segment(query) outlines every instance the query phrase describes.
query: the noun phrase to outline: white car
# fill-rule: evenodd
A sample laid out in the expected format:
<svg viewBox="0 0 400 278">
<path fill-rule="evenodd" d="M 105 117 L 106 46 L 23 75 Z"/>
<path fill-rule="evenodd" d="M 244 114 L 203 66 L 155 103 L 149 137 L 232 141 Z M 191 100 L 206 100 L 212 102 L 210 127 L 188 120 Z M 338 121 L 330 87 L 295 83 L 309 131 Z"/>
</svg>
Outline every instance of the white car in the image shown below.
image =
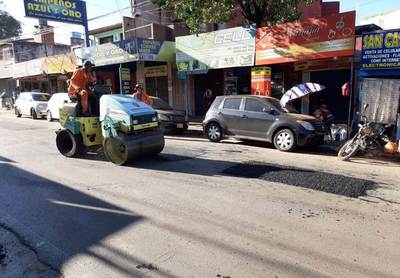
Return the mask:
<svg viewBox="0 0 400 278">
<path fill-rule="evenodd" d="M 48 121 L 52 121 L 54 119 L 59 119 L 60 117 L 59 109 L 62 108 L 63 104 L 66 103 L 70 102 L 70 97 L 69 99 L 68 93 L 56 93 L 51 96 L 51 97 L 48 103 L 46 117 Z"/>
<path fill-rule="evenodd" d="M 18 97 L 15 104 L 15 116 L 20 117 L 23 115 L 27 115 L 32 117 L 32 119 L 36 119 L 40 117 L 44 118 L 46 116 L 47 108 L 47 104 L 51 96 L 48 94 L 43 93 L 27 92 L 22 92 Z"/>
</svg>

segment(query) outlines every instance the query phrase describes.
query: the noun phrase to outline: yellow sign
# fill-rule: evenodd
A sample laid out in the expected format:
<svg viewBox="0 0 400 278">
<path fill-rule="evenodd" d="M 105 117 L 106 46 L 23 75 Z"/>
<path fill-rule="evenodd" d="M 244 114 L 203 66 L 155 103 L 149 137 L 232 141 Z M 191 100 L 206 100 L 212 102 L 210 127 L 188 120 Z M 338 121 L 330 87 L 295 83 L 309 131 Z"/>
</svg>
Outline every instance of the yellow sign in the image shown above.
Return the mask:
<svg viewBox="0 0 400 278">
<path fill-rule="evenodd" d="M 124 81 L 130 81 L 131 79 L 131 73 L 129 68 L 123 68 L 119 69 L 121 70 L 121 79 Z"/>
</svg>

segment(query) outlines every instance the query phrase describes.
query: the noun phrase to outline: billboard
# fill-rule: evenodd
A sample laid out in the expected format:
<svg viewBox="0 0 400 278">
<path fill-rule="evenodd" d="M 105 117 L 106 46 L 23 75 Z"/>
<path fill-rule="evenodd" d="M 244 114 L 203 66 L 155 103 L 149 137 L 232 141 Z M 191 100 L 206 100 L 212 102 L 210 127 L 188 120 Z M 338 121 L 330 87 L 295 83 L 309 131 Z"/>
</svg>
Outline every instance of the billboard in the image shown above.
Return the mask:
<svg viewBox="0 0 400 278">
<path fill-rule="evenodd" d="M 264 65 L 280 63 L 337 57 L 353 55 L 354 51 L 355 25 L 355 12 L 349 12 L 345 13 L 335 14 L 320 18 L 311 18 L 301 21 L 296 21 L 277 25 L 269 27 L 258 28 L 256 38 L 256 65 Z"/>
<path fill-rule="evenodd" d="M 86 4 L 84 1 L 78 0 L 24 0 L 25 14 L 28 17 L 43 19 L 52 21 L 56 21 L 75 24 L 85 25 L 86 19 Z"/>
<path fill-rule="evenodd" d="M 394 30 L 390 31 L 380 32 L 371 33 L 363 35 L 362 50 L 361 59 L 360 64 L 361 64 L 360 68 L 363 70 L 386 69 L 400 69 L 400 43 L 399 38 L 400 34 L 400 30 Z"/>
<path fill-rule="evenodd" d="M 249 26 L 239 27 L 227 29 L 196 35 L 183 36 L 176 38 L 176 56 L 177 66 L 179 71 L 190 71 L 226 68 L 248 66 L 254 66 L 255 37 L 256 29 L 254 24 Z"/>
<path fill-rule="evenodd" d="M 91 47 L 81 49 L 81 53 L 76 54 L 83 60 L 90 60 L 97 66 L 117 64 L 138 61 L 161 61 L 166 62 L 175 60 L 175 43 L 167 41 L 159 41 L 140 38 L 133 38 L 117 42 L 111 43 L 107 43 Z"/>
</svg>

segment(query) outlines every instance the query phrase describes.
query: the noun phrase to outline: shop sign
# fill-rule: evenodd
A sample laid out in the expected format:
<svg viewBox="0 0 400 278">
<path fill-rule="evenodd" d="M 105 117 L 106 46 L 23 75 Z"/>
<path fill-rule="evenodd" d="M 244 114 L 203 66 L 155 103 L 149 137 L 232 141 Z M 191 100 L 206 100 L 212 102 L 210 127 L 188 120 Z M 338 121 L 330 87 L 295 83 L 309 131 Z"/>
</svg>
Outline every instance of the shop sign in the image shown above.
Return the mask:
<svg viewBox="0 0 400 278">
<path fill-rule="evenodd" d="M 126 94 L 130 94 L 131 92 L 131 73 L 130 68 L 119 68 L 120 79 L 120 83 L 122 88 L 122 93 Z"/>
<path fill-rule="evenodd" d="M 118 42 L 101 44 L 93 47 L 85 48 L 81 49 L 80 54 L 79 54 L 83 60 L 91 60 L 96 66 L 100 66 L 125 63 L 139 61 L 164 61 L 162 62 L 174 61 L 175 57 L 175 43 L 167 41 L 158 41 L 141 38 L 133 38 Z"/>
<path fill-rule="evenodd" d="M 166 65 L 164 66 L 160 66 L 146 67 L 145 70 L 145 77 L 156 77 L 167 76 L 168 74 L 167 66 Z"/>
<path fill-rule="evenodd" d="M 298 21 L 267 27 L 258 28 L 256 39 L 256 65 L 263 65 L 290 62 L 329 58 L 336 57 L 349 56 L 353 55 L 354 51 L 355 23 L 355 12 L 346 12 L 348 13 L 333 14 L 329 16 L 320 18 L 309 18 L 303 21 Z"/>
<path fill-rule="evenodd" d="M 228 76 L 224 78 L 224 95 L 237 95 L 237 83 L 238 77 L 234 76 Z"/>
<path fill-rule="evenodd" d="M 372 33 L 363 35 L 362 51 L 361 62 L 360 60 L 362 70 L 385 69 L 400 69 L 400 29 L 395 31 L 391 31 Z"/>
<path fill-rule="evenodd" d="M 250 66 L 254 65 L 255 38 L 256 30 L 255 25 L 246 26 L 227 29 L 195 35 L 185 36 L 176 38 L 176 56 L 177 66 L 179 71 L 190 71 L 215 69 Z"/>
<path fill-rule="evenodd" d="M 28 17 L 30 17 L 48 20 L 76 24 L 85 25 L 86 23 L 85 12 L 86 14 L 86 2 L 79 0 L 24 0 L 25 14 Z"/>
<path fill-rule="evenodd" d="M 251 69 L 251 95 L 271 96 L 271 68 L 269 67 L 256 67 Z"/>
</svg>

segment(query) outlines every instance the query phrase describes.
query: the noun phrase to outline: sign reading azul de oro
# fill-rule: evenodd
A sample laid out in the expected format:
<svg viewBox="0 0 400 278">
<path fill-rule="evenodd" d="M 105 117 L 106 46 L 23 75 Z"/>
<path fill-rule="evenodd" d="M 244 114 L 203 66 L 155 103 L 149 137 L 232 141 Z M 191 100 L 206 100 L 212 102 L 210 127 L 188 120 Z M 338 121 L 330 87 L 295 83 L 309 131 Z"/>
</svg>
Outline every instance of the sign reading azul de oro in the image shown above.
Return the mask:
<svg viewBox="0 0 400 278">
<path fill-rule="evenodd" d="M 27 17 L 31 17 L 54 21 L 57 21 L 69 23 L 84 25 L 86 20 L 85 16 L 86 12 L 86 5 L 84 1 L 78 0 L 24 0 L 25 13 Z"/>
<path fill-rule="evenodd" d="M 389 69 L 400 68 L 400 30 L 393 30 L 395 31 L 376 32 L 363 35 L 363 41 L 361 63 L 361 69 L 365 70 L 372 69 Z"/>
</svg>

